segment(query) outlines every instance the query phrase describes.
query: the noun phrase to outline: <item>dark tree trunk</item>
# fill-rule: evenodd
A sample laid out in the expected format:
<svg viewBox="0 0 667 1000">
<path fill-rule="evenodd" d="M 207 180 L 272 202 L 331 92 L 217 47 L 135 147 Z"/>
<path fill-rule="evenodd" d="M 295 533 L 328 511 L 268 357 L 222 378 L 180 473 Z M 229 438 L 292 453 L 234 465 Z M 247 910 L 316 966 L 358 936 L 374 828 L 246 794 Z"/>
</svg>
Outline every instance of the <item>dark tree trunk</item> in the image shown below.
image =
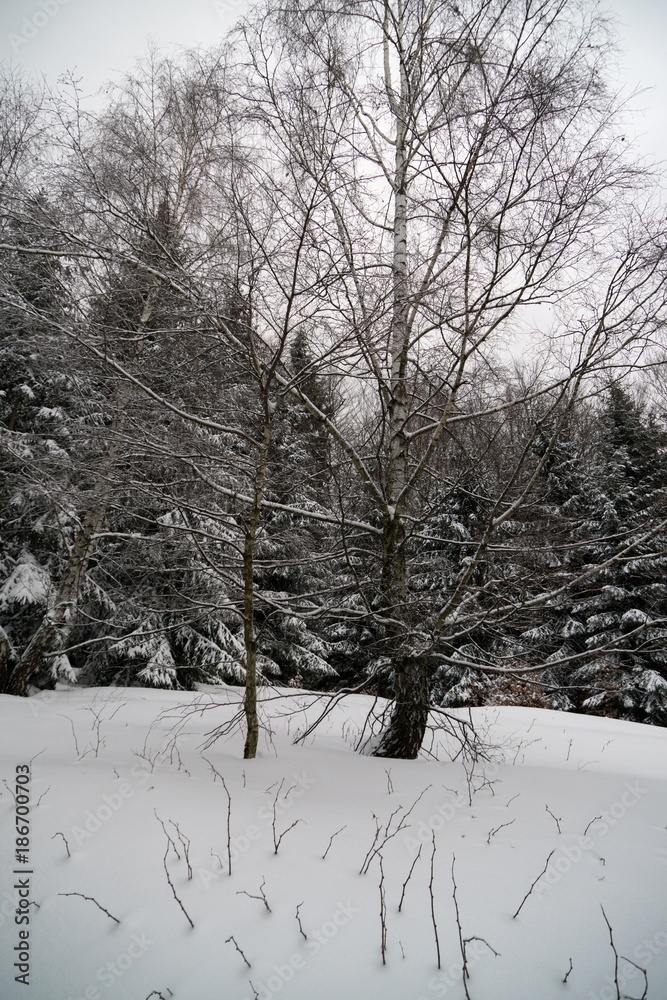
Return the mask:
<svg viewBox="0 0 667 1000">
<path fill-rule="evenodd" d="M 0 625 L 0 691 L 5 692 L 10 670 L 10 664 L 12 653 L 11 645 L 7 635 Z"/>
<path fill-rule="evenodd" d="M 269 403 L 268 391 L 264 398 L 264 423 L 255 476 L 252 508 L 249 515 L 244 542 L 243 567 L 244 591 L 244 636 L 246 676 L 244 706 L 247 727 L 244 754 L 244 759 L 255 759 L 259 734 L 259 724 L 257 708 L 257 642 L 255 628 L 254 601 L 254 558 L 257 533 L 260 524 L 266 474 L 272 427 L 271 417 L 272 413 Z"/>
<path fill-rule="evenodd" d="M 259 734 L 259 726 L 257 708 L 257 643 L 254 624 L 254 550 L 257 528 L 259 521 L 259 510 L 257 506 L 252 512 L 244 543 L 243 573 L 244 577 L 244 636 L 246 680 L 245 685 L 244 708 L 247 728 L 244 752 L 244 759 L 255 759 Z"/>
<path fill-rule="evenodd" d="M 416 759 L 420 751 L 428 723 L 429 708 L 427 671 L 423 662 L 407 657 L 394 664 L 394 699 L 390 722 L 374 755 L 382 757 L 405 759 Z"/>
<path fill-rule="evenodd" d="M 95 543 L 95 537 L 101 526 L 107 506 L 98 504 L 88 512 L 71 551 L 54 603 L 47 611 L 38 628 L 20 658 L 8 681 L 8 693 L 25 697 L 30 679 L 39 667 L 45 654 L 52 648 L 56 638 L 68 625 L 75 606 Z"/>
</svg>

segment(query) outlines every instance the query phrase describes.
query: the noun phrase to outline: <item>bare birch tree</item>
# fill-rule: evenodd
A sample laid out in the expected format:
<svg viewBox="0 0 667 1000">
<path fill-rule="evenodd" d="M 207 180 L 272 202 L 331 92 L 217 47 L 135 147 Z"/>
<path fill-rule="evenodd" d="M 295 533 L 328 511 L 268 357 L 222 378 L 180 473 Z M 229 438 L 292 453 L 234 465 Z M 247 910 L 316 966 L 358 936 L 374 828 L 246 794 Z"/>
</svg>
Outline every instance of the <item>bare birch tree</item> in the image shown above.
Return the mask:
<svg viewBox="0 0 667 1000">
<path fill-rule="evenodd" d="M 371 521 L 378 525 L 380 584 L 373 620 L 381 651 L 393 674 L 393 712 L 374 752 L 383 756 L 415 757 L 421 747 L 429 715 L 429 678 L 444 636 L 463 630 L 476 572 L 494 535 L 521 507 L 555 444 L 571 404 L 597 371 L 634 362 L 660 328 L 664 303 L 664 244 L 649 213 L 642 212 L 641 177 L 625 154 L 619 105 L 604 78 L 611 48 L 605 24 L 592 7 L 564 0 L 472 0 L 458 4 L 412 0 L 329 3 L 325 1 L 265 8 L 244 26 L 250 96 L 268 136 L 281 143 L 286 161 L 319 180 L 325 195 L 313 224 L 315 253 L 337 260 L 338 277 L 321 288 L 319 318 L 323 349 L 333 350 L 335 370 L 348 378 L 350 406 L 363 394 L 372 430 L 365 438 L 349 426 L 328 419 L 302 394 L 302 403 L 320 418 L 365 489 Z M 462 424 L 523 407 L 541 396 L 547 404 L 489 507 L 474 551 L 452 589 L 427 616 L 413 616 L 407 549 L 420 489 L 427 474 L 432 477 L 441 442 Z M 475 407 L 472 388 L 519 351 L 531 359 L 539 375 L 517 396 L 483 394 Z M 530 465 L 537 433 L 548 420 L 553 428 L 540 462 Z"/>
</svg>

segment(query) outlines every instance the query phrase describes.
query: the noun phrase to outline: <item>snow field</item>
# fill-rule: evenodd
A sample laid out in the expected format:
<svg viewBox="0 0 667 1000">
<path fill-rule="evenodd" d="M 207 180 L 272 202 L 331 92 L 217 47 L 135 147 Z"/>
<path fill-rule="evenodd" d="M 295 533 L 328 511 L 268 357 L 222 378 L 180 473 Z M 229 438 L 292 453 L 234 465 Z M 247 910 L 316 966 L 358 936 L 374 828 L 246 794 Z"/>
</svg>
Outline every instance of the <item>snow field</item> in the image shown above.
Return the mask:
<svg viewBox="0 0 667 1000">
<path fill-rule="evenodd" d="M 241 734 L 228 735 L 202 751 L 207 734 L 235 714 L 240 690 L 226 688 L 194 694 L 136 689 L 65 689 L 24 700 L 1 697 L 0 850 L 3 871 L 0 898 L 1 996 L 53 1000 L 145 1000 L 149 995 L 180 1000 L 260 1000 L 381 996 L 387 1000 L 430 1000 L 441 997 L 481 1000 L 615 1000 L 615 963 L 604 908 L 618 953 L 645 970 L 651 1000 L 667 998 L 667 754 L 665 730 L 602 719 L 515 708 L 475 710 L 475 723 L 498 748 L 492 761 L 471 768 L 447 760 L 446 737 L 436 749 L 441 760 L 385 761 L 354 753 L 353 743 L 372 702 L 361 696 L 343 701 L 304 744 L 294 745 L 293 736 L 320 713 L 305 695 L 292 691 L 263 705 L 273 733 L 262 738 L 258 760 L 243 762 Z M 20 946 L 16 913 L 14 770 L 30 760 L 30 860 L 29 989 L 15 979 L 13 951 Z M 620 957 L 617 976 L 622 996 L 642 997 L 645 974 Z M 465 942 L 469 979 L 462 980 L 461 937 Z M 383 965 L 381 911 L 387 932 Z M 453 895 L 452 858 L 461 933 Z"/>
</svg>

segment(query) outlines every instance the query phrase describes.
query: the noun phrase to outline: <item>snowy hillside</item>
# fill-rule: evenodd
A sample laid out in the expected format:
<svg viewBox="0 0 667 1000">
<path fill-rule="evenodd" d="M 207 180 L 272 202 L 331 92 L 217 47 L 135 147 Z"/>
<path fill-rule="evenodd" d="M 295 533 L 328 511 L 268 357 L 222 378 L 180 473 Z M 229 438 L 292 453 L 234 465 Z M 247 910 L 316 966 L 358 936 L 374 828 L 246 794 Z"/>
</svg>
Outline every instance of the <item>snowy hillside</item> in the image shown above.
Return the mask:
<svg viewBox="0 0 667 1000">
<path fill-rule="evenodd" d="M 472 769 L 448 761 L 448 739 L 433 748 L 440 760 L 385 761 L 353 751 L 372 700 L 359 696 L 344 701 L 302 745 L 292 741 L 321 710 L 297 691 L 263 702 L 273 733 L 262 738 L 259 758 L 245 763 L 238 731 L 201 750 L 209 733 L 235 714 L 240 689 L 220 688 L 195 695 L 135 689 L 58 690 L 27 699 L 0 697 L 1 858 L 0 927 L 2 998 L 43 1000 L 172 1000 L 312 1000 L 472 998 L 476 1000 L 614 1000 L 617 996 L 667 998 L 667 730 L 634 724 L 523 708 L 475 710 L 473 716 L 498 758 Z M 462 978 L 462 949 L 470 976 Z"/>
</svg>

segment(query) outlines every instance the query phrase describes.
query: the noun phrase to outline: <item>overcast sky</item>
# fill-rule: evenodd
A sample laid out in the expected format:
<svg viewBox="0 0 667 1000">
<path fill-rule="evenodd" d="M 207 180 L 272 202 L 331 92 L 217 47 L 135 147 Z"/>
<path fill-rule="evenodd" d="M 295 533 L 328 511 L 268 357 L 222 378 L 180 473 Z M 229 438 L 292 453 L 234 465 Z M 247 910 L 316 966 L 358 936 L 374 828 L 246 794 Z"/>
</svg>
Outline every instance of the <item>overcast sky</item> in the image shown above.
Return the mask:
<svg viewBox="0 0 667 1000">
<path fill-rule="evenodd" d="M 44 75 L 53 83 L 62 71 L 76 69 L 85 92 L 93 92 L 109 77 L 128 68 L 145 50 L 149 37 L 162 47 L 214 44 L 248 6 L 247 0 L 0 0 L 0 58 Z M 637 109 L 636 128 L 645 151 L 667 161 L 667 0 L 607 0 L 606 6 L 618 17 L 619 41 L 624 51 L 622 70 L 629 91 L 638 87 L 651 88 L 633 103 Z"/>
</svg>

